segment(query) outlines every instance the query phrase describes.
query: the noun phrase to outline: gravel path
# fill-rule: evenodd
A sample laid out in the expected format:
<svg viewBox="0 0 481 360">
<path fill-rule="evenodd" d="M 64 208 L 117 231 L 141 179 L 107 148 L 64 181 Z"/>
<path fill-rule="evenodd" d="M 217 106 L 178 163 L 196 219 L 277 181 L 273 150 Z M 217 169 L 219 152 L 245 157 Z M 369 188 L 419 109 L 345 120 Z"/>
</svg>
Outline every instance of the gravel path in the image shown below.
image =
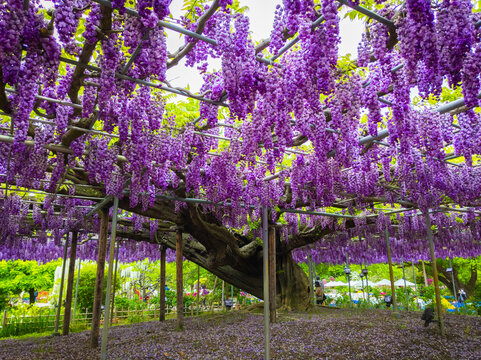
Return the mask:
<svg viewBox="0 0 481 360">
<path fill-rule="evenodd" d="M 448 314 L 446 318 L 447 338 L 442 340 L 436 323 L 424 328 L 420 313 L 402 313 L 399 319 L 395 320 L 390 312 L 382 310 L 344 310 L 324 308 L 309 314 L 291 313 L 279 315 L 279 323 L 272 325 L 272 358 L 277 359 L 473 359 L 481 359 L 481 318 L 460 316 Z M 151 322 L 113 327 L 110 332 L 108 354 L 109 359 L 263 359 L 263 317 L 257 314 L 234 312 L 227 314 L 221 314 L 185 319 L 185 332 L 175 331 L 175 321 L 170 320 L 163 323 Z M 89 349 L 89 332 L 84 331 L 63 337 L 49 337 L 0 341 L 0 359 L 87 359 L 98 359 L 99 350 Z"/>
</svg>

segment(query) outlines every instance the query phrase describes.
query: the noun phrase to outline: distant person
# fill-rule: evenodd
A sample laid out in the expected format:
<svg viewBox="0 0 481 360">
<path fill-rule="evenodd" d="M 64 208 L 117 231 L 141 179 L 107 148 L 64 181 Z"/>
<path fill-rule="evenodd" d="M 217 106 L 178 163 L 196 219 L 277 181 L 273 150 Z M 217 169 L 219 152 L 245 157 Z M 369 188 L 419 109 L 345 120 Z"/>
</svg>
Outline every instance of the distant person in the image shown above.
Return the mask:
<svg viewBox="0 0 481 360">
<path fill-rule="evenodd" d="M 464 306 L 464 302 L 465 302 L 467 297 L 466 292 L 462 289 L 461 288 L 458 292 L 458 301 L 460 306 Z"/>
<path fill-rule="evenodd" d="M 384 297 L 384 301 L 387 308 L 391 308 L 389 307 L 393 304 L 393 300 L 391 295 L 385 295 Z"/>
<path fill-rule="evenodd" d="M 322 282 L 318 281 L 316 281 L 315 286 L 316 305 L 322 305 L 325 300 L 324 287 Z"/>
</svg>

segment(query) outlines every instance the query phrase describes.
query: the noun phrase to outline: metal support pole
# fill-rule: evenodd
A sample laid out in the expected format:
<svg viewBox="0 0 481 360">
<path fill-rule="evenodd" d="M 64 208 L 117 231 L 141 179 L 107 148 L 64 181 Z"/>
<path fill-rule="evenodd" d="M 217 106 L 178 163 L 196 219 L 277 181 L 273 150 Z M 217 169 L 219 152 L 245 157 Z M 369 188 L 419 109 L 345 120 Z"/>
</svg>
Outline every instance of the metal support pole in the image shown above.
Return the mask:
<svg viewBox="0 0 481 360">
<path fill-rule="evenodd" d="M 346 275 L 348 283 L 349 295 L 350 301 L 348 306 L 352 308 L 353 305 L 352 302 L 351 286 L 350 281 L 350 273 L 347 273 Z M 349 267 L 349 257 L 347 253 L 346 254 L 346 267 Z"/>
<path fill-rule="evenodd" d="M 406 306 L 406 311 L 409 311 L 409 299 L 406 280 L 405 274 L 405 270 L 403 258 L 401 258 L 402 268 L 403 272 L 404 290 L 405 290 Z"/>
<path fill-rule="evenodd" d="M 268 207 L 262 207 L 263 213 L 262 221 L 263 229 L 263 278 L 264 310 L 264 360 L 270 360 L 270 329 L 269 306 L 269 269 L 268 254 L 269 256 L 268 247 Z"/>
<path fill-rule="evenodd" d="M 368 305 L 370 305 L 369 288 L 368 278 L 368 274 L 367 273 L 365 274 L 366 280 L 366 287 L 367 301 Z M 365 268 L 367 268 L 366 266 L 365 264 Z"/>
<path fill-rule="evenodd" d="M 66 235 L 64 250 L 64 253 L 62 269 L 61 280 L 59 294 L 58 302 L 57 306 L 56 319 L 55 324 L 54 335 L 59 335 L 58 329 L 59 327 L 60 315 L 61 311 L 62 297 L 64 283 L 64 279 L 66 263 L 67 254 L 69 238 L 68 233 Z"/>
<path fill-rule="evenodd" d="M 75 267 L 75 263 L 77 247 L 78 232 L 72 232 L 72 237 L 70 249 L 69 269 L 68 274 L 67 287 L 65 303 L 64 316 L 62 335 L 68 335 L 69 331 L 71 316 L 71 308 L 72 298 L 73 286 Z"/>
<path fill-rule="evenodd" d="M 415 271 L 414 260 L 412 259 L 413 278 L 413 281 L 415 285 L 415 288 L 416 298 L 419 299 L 419 296 L 417 286 Z M 420 304 L 418 300 L 417 302 L 417 306 L 420 311 Z"/>
<path fill-rule="evenodd" d="M 118 197 L 114 197 L 114 201 L 112 217 L 111 237 L 110 241 L 109 254 L 109 260 L 108 273 L 106 295 L 104 310 L 104 319 L 102 335 L 101 350 L 101 359 L 106 360 L 108 333 L 110 322 L 110 304 L 112 289 L 112 284 L 115 250 L 116 236 L 117 226 L 118 204 Z"/>
<path fill-rule="evenodd" d="M 200 310 L 200 267 L 198 264 L 197 269 L 197 314 L 199 314 Z"/>
<path fill-rule="evenodd" d="M 225 311 L 225 282 L 223 279 L 222 284 L 222 307 Z"/>
<path fill-rule="evenodd" d="M 431 222 L 429 212 L 428 210 L 425 214 L 425 218 L 427 235 L 431 257 L 431 264 L 433 272 L 433 277 L 435 289 L 436 299 L 436 304 L 438 316 L 438 321 L 441 334 L 442 338 L 446 336 L 441 301 L 438 276 L 436 262 L 434 247 L 432 230 L 431 227 Z"/>
<path fill-rule="evenodd" d="M 269 227 L 268 242 L 268 250 L 269 254 L 268 258 L 269 264 L 269 300 L 270 323 L 276 323 L 276 294 L 277 296 L 276 287 L 276 236 L 274 227 Z"/>
<path fill-rule="evenodd" d="M 176 234 L 176 281 L 177 303 L 177 330 L 183 330 L 184 326 L 183 305 L 183 246 L 182 231 L 179 229 L 177 229 Z"/>
<path fill-rule="evenodd" d="M 451 257 L 449 257 L 449 266 L 451 269 L 451 276 L 453 288 L 453 293 L 456 304 L 455 310 L 457 314 L 459 311 L 458 306 L 458 304 L 459 306 L 456 292 L 456 288 L 454 278 L 454 269 L 452 265 Z"/>
<path fill-rule="evenodd" d="M 362 289 L 363 294 L 363 298 L 364 300 L 366 299 L 365 295 L 364 284 L 363 277 L 361 277 Z"/>
<path fill-rule="evenodd" d="M 397 309 L 396 294 L 395 289 L 392 262 L 390 245 L 389 236 L 389 231 L 387 227 L 386 226 L 385 233 L 385 237 L 386 247 L 388 259 L 390 277 L 392 296 L 392 302 L 394 314 L 397 316 Z"/>
<path fill-rule="evenodd" d="M 76 286 L 74 303 L 73 320 L 75 320 L 76 312 L 77 301 L 78 289 L 80 274 L 81 265 L 81 261 L 79 258 L 78 263 L 78 269 L 77 273 Z"/>
<path fill-rule="evenodd" d="M 165 321 L 165 293 L 166 271 L 166 250 L 165 246 L 161 245 L 161 254 L 160 267 L 161 265 L 160 274 L 160 310 L 159 321 Z"/>
<path fill-rule="evenodd" d="M 114 276 L 112 294 L 111 308 L 110 321 L 110 326 L 112 326 L 114 316 L 115 300 L 116 291 L 117 279 L 118 263 L 119 249 L 120 243 L 117 242 L 115 260 Z"/>
</svg>

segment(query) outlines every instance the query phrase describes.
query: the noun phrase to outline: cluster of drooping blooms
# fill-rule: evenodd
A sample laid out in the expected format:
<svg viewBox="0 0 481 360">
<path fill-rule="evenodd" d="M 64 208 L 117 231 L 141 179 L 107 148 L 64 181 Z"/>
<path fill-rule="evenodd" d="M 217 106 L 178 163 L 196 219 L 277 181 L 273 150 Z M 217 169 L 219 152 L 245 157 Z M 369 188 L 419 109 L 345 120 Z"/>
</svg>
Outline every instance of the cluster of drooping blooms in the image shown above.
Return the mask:
<svg viewBox="0 0 481 360">
<path fill-rule="evenodd" d="M 209 57 L 215 58 L 219 58 L 221 54 L 219 47 L 203 41 L 198 41 L 197 39 L 187 36 L 185 40 L 186 44 L 194 44 L 193 49 L 186 54 L 186 66 L 193 66 L 198 63 L 198 68 L 201 72 L 205 72 L 207 69 Z M 205 23 L 202 34 L 215 40 L 222 16 L 218 12 L 216 12 L 205 21 Z M 203 20 L 206 15 L 210 10 L 210 6 L 206 4 L 205 8 L 197 7 L 194 9 L 197 20 L 193 22 L 185 21 L 188 22 L 187 27 L 190 31 L 196 32 L 200 21 Z"/>
<path fill-rule="evenodd" d="M 252 41 L 248 39 L 249 29 L 249 19 L 240 13 L 233 16 L 224 13 L 220 20 L 219 29 L 217 33 L 217 43 L 222 52 L 222 72 L 225 89 L 229 97 L 230 103 L 230 111 L 236 116 L 243 119 L 254 109 L 256 94 L 265 92 L 265 85 L 264 80 L 266 67 L 260 64 L 255 57 L 255 50 Z M 234 32 L 230 31 L 232 19 L 234 23 Z"/>
<path fill-rule="evenodd" d="M 376 61 L 369 63 L 368 77 L 363 84 L 357 73 L 339 75 L 344 69 L 338 69 L 339 19 L 335 1 L 321 1 L 324 20 L 314 29 L 312 23 L 316 17 L 313 1 L 285 0 L 277 15 L 271 43 L 274 54 L 282 46 L 284 39 L 299 31 L 299 49 L 287 53 L 277 66 L 268 66 L 258 60 L 249 32 L 249 19 L 227 7 L 230 1 L 219 1 L 220 8 L 206 23 L 204 34 L 216 40 L 217 47 L 197 41 L 188 60 L 189 64 L 199 63 L 203 74 L 208 56 L 222 57 L 222 71 L 205 75 L 202 96 L 213 101 L 224 101 L 227 93 L 230 109 L 226 124 L 232 140 L 229 148 L 221 147 L 218 139 L 194 135 L 194 125 L 178 132 L 173 115 L 167 119 L 168 127 L 161 128 L 165 103 L 157 97 L 158 91 L 119 78 L 119 72 L 144 79 L 165 80 L 167 54 L 164 31 L 157 24 L 168 12 L 169 1 L 141 1 L 136 3 L 140 18 L 114 16 L 111 30 L 99 31 L 100 19 L 109 13 L 94 2 L 86 19 L 85 39 L 90 46 L 99 42 L 97 61 L 101 68 L 100 74 L 89 69 L 73 79 L 73 67 L 55 84 L 59 50 L 54 36 L 42 37 L 47 26 L 34 7 L 26 13 L 22 11 L 23 4 L 13 1 L 1 5 L 0 33 L 13 41 L 1 45 L 0 59 L 5 82 L 16 87 L 16 94 L 10 97 L 15 125 L 15 145 L 9 172 L 10 182 L 56 192 L 67 168 L 63 155 L 50 157 L 44 146 L 58 141 L 72 122 L 80 115 L 93 121 L 98 116 L 107 132 L 119 131 L 119 142 L 89 135 L 69 142 L 73 154 L 67 155 L 69 168 L 83 165 L 90 183 L 102 186 L 106 194 L 122 197 L 129 192 L 129 205 L 138 212 L 146 212 L 160 195 L 192 194 L 226 206 L 206 205 L 203 211 L 210 212 L 225 226 L 241 228 L 251 219 L 260 219 L 260 206 L 291 208 L 305 206 L 315 209 L 332 205 L 339 195 L 347 193 L 353 200 L 346 203 L 347 211 L 354 214 L 374 197 L 378 202 L 395 203 L 402 201 L 425 210 L 441 205 L 446 196 L 460 204 L 479 199 L 480 168 L 465 166 L 453 167 L 445 162 L 444 145 L 454 142 L 455 154 L 465 156 L 467 164 L 480 150 L 478 117 L 473 111 L 458 117 L 460 132 L 452 137 L 451 117 L 410 107 L 410 89 L 415 79 L 423 96 L 439 91 L 441 75 L 446 75 L 452 84 L 457 84 L 461 75 L 466 104 L 473 107 L 479 90 L 478 70 L 479 44 L 475 42 L 472 14 L 465 1 L 443 3 L 436 23 L 428 0 L 407 1 L 407 14 L 400 24 L 399 35 L 402 59 L 387 45 L 390 33 L 384 25 L 372 25 L 361 49 L 360 65 L 366 65 L 373 55 Z M 53 229 L 53 244 L 58 247 L 66 228 L 79 228 L 79 223 L 54 216 L 60 202 L 45 199 L 45 219 L 35 207 L 34 223 L 45 231 Z M 368 232 L 369 221 L 363 217 L 354 220 L 354 230 L 345 231 L 346 246 L 353 253 L 376 248 L 373 259 L 381 259 L 382 245 Z M 39 103 L 49 117 L 55 116 L 55 126 L 39 126 L 29 133 L 29 120 L 39 89 L 42 95 L 66 100 L 67 92 L 82 108 Z M 220 136 L 217 105 L 208 102 L 200 104 L 200 118 L 206 121 L 207 135 Z M 385 125 L 390 133 L 388 150 L 376 145 L 362 149 L 359 143 L 359 134 L 378 135 Z M 66 20 L 66 9 L 58 10 L 57 29 L 65 48 L 75 23 L 76 11 Z M 379 92 L 390 92 L 392 82 L 392 113 L 384 112 L 377 98 Z M 265 176 L 275 173 L 285 157 L 295 164 L 276 180 L 264 181 Z M 287 147 L 305 142 L 313 151 L 291 159 Z M 132 56 L 139 49 L 129 70 L 121 60 L 123 44 Z M 72 219 L 81 217 L 73 209 L 78 203 L 65 202 L 64 218 Z M 10 158 L 8 147 L 1 147 L 0 169 L 5 172 Z M 398 249 L 409 236 L 409 225 L 402 229 L 392 249 Z M 171 206 L 177 213 L 168 216 L 180 218 L 187 212 L 182 202 Z M 80 100 L 68 92 L 83 80 L 83 95 Z M 301 217 L 301 229 L 319 225 L 314 218 Z M 135 231 L 146 228 L 147 219 L 136 215 L 134 223 Z M 447 37 L 440 35 L 453 20 L 460 25 Z M 21 146 L 29 134 L 36 139 L 34 147 L 27 149 Z M 297 214 L 287 218 L 294 232 L 299 231 Z M 115 1 L 111 6 L 123 13 L 123 1 Z M 449 228 L 451 223 L 440 218 L 433 223 Z M 130 249 L 147 255 L 148 250 L 142 245 Z M 339 231 L 333 220 L 322 225 Z M 404 59 L 405 69 L 391 70 Z M 460 237 L 468 243 L 469 236 L 459 229 Z M 219 149 L 216 158 L 207 154 L 211 149 Z M 368 110 L 366 126 L 361 118 L 364 110 Z M 151 238 L 158 223 L 150 222 Z M 22 230 L 12 222 L 10 232 Z M 188 28 L 194 30 L 201 24 L 198 20 Z M 26 48 L 25 57 L 21 58 L 22 41 Z M 367 240 L 347 245 L 354 238 Z M 198 8 L 197 20 L 206 12 Z M 8 9 L 19 9 L 15 17 Z M 277 215 L 273 210 L 271 218 L 275 222 Z M 383 16 L 392 18 L 388 10 Z"/>
<path fill-rule="evenodd" d="M 438 40 L 434 20 L 434 14 L 431 8 L 431 4 L 430 0 L 406 0 L 407 16 L 398 23 L 398 33 L 400 40 L 400 47 L 401 53 L 404 59 L 409 81 L 417 80 L 418 87 L 422 95 L 426 97 L 431 93 L 439 94 L 441 87 L 442 79 L 439 67 L 439 54 L 437 46 Z"/>
<path fill-rule="evenodd" d="M 69 48 L 69 45 L 77 29 L 79 21 L 81 17 L 82 13 L 82 8 L 87 5 L 86 1 L 70 0 L 57 0 L 54 2 L 55 6 L 55 13 L 54 17 L 57 31 L 60 40 L 65 47 Z"/>
<path fill-rule="evenodd" d="M 366 263 L 370 264 L 375 263 L 387 262 L 387 254 L 385 234 L 386 227 L 388 228 L 389 240 L 393 262 L 399 262 L 403 260 L 431 260 L 429 256 L 429 245 L 427 239 L 425 221 L 424 216 L 413 211 L 404 213 L 401 217 L 398 213 L 394 220 L 384 216 L 379 216 L 379 221 L 375 224 L 365 222 L 345 231 L 337 231 L 335 224 L 323 224 L 324 228 L 334 232 L 314 244 L 294 251 L 293 256 L 296 261 L 305 262 L 309 255 L 315 263 L 329 263 L 338 264 L 353 263 L 357 264 Z M 435 248 L 435 254 L 437 258 L 445 258 L 449 256 L 461 257 L 465 258 L 481 254 L 481 246 L 475 241 L 481 230 L 480 223 L 473 212 L 460 215 L 455 213 L 434 213 L 430 215 L 432 224 L 436 230 L 433 237 Z M 397 224 L 395 228 L 390 225 L 392 221 Z"/>
<path fill-rule="evenodd" d="M 21 51 L 22 47 L 21 38 L 22 31 L 26 20 L 26 16 L 23 10 L 23 1 L 8 1 L 0 3 L 0 37 L 2 40 L 0 44 L 0 67 L 2 68 L 3 78 L 4 82 L 12 85 L 16 83 L 18 79 L 18 75 L 20 68 Z"/>
<path fill-rule="evenodd" d="M 472 10 L 472 2 L 469 0 L 458 0 L 456 1 L 443 1 L 436 14 L 436 27 L 438 35 L 440 38 L 438 42 L 439 52 L 439 63 L 441 72 L 447 76 L 450 85 L 455 85 L 461 82 L 461 70 L 465 62 L 466 56 L 469 52 L 474 41 L 474 26 Z"/>
</svg>

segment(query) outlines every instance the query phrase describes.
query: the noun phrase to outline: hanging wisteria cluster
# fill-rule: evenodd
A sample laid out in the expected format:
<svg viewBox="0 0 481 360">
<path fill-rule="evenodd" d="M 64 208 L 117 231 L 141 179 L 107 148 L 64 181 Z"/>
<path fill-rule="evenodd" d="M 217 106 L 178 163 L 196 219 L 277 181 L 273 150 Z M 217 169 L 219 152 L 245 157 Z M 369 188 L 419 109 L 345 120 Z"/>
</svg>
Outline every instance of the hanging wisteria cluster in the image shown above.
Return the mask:
<svg viewBox="0 0 481 360">
<path fill-rule="evenodd" d="M 166 36 L 174 27 L 167 21 L 171 0 L 137 1 L 134 8 L 124 1 L 56 0 L 49 10 L 42 1 L 7 0 L 0 4 L 0 106 L 3 120 L 11 120 L 12 128 L 3 128 L 0 146 L 0 182 L 11 190 L 2 194 L 0 240 L 7 250 L 0 258 L 28 258 L 36 252 L 46 259 L 59 255 L 60 238 L 70 231 L 79 231 L 83 240 L 98 229 L 98 219 L 86 223 L 84 216 L 94 202 L 74 198 L 87 193 L 74 184 L 96 186 L 95 196 L 117 196 L 124 209 L 135 214 L 130 218 L 135 232 L 147 227 L 153 236 L 158 226 L 152 217 L 181 225 L 199 211 L 234 232 L 249 232 L 254 240 L 258 234 L 250 230 L 260 217 L 261 206 L 272 208 L 270 220 L 290 224 L 282 229 L 286 241 L 308 228 L 321 226 L 333 233 L 319 240 L 310 250 L 316 261 L 343 262 L 346 255 L 367 262 L 385 261 L 385 244 L 380 223 L 368 221 L 377 216 L 375 205 L 413 208 L 392 223 L 393 256 L 424 258 L 427 247 L 419 242 L 425 231 L 415 212 L 423 213 L 446 205 L 469 207 L 469 216 L 434 213 L 438 257 L 451 251 L 461 256 L 479 255 L 479 227 L 475 208 L 481 205 L 481 172 L 477 156 L 481 151 L 481 121 L 478 109 L 481 46 L 480 17 L 470 0 L 442 0 L 434 7 L 429 0 L 409 0 L 386 4 L 367 20 L 356 62 L 347 62 L 338 56 L 341 3 L 331 0 L 285 0 L 277 7 L 270 39 L 257 45 L 250 35 L 250 19 L 229 0 L 202 1 L 179 21 L 186 45 L 173 54 L 167 50 Z M 196 67 L 205 81 L 198 94 L 172 87 L 166 80 L 166 71 L 185 57 L 187 66 Z M 174 113 L 167 111 L 167 91 L 199 100 L 199 118 L 181 127 Z M 354 227 L 333 217 L 320 220 L 283 212 L 300 208 L 323 211 L 341 208 L 343 216 L 354 216 Z M 12 186 L 47 192 L 42 205 L 25 203 L 13 193 Z M 123 249 L 124 255 L 156 257 L 159 249 L 131 242 Z M 201 209 L 176 200 L 191 197 L 206 200 Z M 446 94 L 462 93 L 464 100 L 443 105 Z M 80 257 L 92 258 L 94 242 L 86 241 Z M 221 69 L 209 72 L 208 61 L 220 58 Z M 176 201 L 171 212 L 162 207 L 165 201 Z M 34 231 L 39 237 L 28 242 L 22 239 Z M 308 250 L 299 250 L 296 257 L 301 260 Z M 58 192 L 73 198 L 57 197 Z"/>
</svg>

